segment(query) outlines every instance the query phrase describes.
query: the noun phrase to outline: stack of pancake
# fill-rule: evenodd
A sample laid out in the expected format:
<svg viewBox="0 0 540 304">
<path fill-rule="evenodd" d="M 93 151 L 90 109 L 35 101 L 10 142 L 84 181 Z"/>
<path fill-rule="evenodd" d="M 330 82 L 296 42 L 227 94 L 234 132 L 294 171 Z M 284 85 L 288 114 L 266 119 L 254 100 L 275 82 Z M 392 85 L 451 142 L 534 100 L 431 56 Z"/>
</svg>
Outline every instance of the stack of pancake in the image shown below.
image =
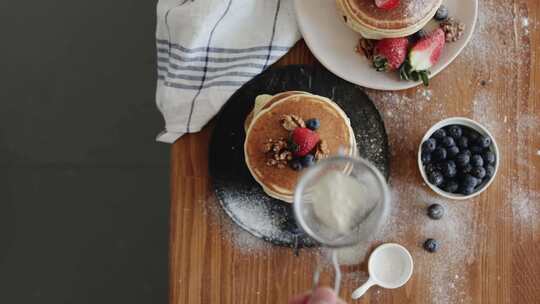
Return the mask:
<svg viewBox="0 0 540 304">
<path fill-rule="evenodd" d="M 356 156 L 356 142 L 354 133 L 349 119 L 340 107 L 328 98 L 297 91 L 288 91 L 273 96 L 267 95 L 261 95 L 257 97 L 253 111 L 247 117 L 245 122 L 246 134 L 244 149 L 246 164 L 255 179 L 269 196 L 287 202 L 292 202 L 295 187 L 302 171 L 296 171 L 288 166 L 279 168 L 267 165 L 268 157 L 263 148 L 268 139 L 288 138 L 290 132 L 282 127 L 282 119 L 284 115 L 295 115 L 305 120 L 313 118 L 319 119 L 320 127 L 316 130 L 321 140 L 324 140 L 328 148 L 328 155 L 334 155 L 341 154 L 349 156 Z"/>
<path fill-rule="evenodd" d="M 423 28 L 433 17 L 443 0 L 400 0 L 399 5 L 395 8 L 387 10 L 378 8 L 375 5 L 374 0 L 336 0 L 338 7 L 341 11 L 343 18 L 347 25 L 367 39 L 377 39 L 403 37 L 411 35 Z"/>
</svg>

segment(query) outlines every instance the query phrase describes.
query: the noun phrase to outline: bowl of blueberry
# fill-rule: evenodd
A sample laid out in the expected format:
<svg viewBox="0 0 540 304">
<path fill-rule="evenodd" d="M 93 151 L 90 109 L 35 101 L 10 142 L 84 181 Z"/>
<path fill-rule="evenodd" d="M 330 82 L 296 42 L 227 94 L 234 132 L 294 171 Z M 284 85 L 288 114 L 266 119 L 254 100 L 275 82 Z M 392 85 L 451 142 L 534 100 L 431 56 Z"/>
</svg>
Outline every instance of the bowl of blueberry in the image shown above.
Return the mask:
<svg viewBox="0 0 540 304">
<path fill-rule="evenodd" d="M 499 150 L 493 137 L 487 129 L 478 123 L 470 119 L 461 117 L 453 117 L 441 121 L 436 124 L 426 133 L 421 142 L 418 154 L 418 163 L 421 174 L 424 180 L 433 191 L 447 198 L 461 200 L 471 198 L 478 195 L 488 188 L 494 179 L 499 168 Z"/>
</svg>

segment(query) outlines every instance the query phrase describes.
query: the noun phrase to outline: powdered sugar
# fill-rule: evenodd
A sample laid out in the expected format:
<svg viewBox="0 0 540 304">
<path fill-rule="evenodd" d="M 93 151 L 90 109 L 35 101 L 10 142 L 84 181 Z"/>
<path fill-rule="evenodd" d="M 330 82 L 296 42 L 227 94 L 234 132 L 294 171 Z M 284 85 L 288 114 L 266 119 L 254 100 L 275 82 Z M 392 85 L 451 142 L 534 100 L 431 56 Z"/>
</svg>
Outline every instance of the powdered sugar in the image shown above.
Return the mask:
<svg viewBox="0 0 540 304">
<path fill-rule="evenodd" d="M 538 227 L 534 227 L 537 223 L 537 219 L 540 214 L 540 193 L 536 192 L 528 192 L 522 188 L 518 188 L 511 192 L 515 196 L 511 198 L 512 216 L 516 228 L 520 228 L 518 240 L 521 242 L 527 240 L 529 236 L 533 234 Z"/>
<path fill-rule="evenodd" d="M 260 234 L 260 236 L 282 238 L 288 237 L 279 229 L 279 225 L 284 219 L 278 218 L 269 211 L 265 204 L 255 201 L 247 201 L 249 196 L 239 191 L 237 192 L 227 192 L 224 199 L 229 202 L 228 208 L 237 221 L 243 223 L 247 226 L 252 227 L 256 227 Z M 218 202 L 214 202 L 205 205 L 211 218 L 211 224 L 218 224 L 223 232 L 222 236 L 227 240 L 231 240 L 236 249 L 243 253 L 256 254 L 262 253 L 266 250 L 271 248 L 271 244 L 254 236 L 240 227 L 228 217 L 220 206 Z M 265 197 L 260 199 L 269 199 Z"/>
<path fill-rule="evenodd" d="M 492 0 L 487 0 L 483 1 L 479 1 L 478 20 L 476 28 L 469 44 L 458 58 L 458 60 L 463 60 L 470 63 L 472 68 L 476 71 L 482 74 L 495 68 L 494 64 L 501 68 L 507 69 L 509 73 L 525 60 L 528 60 L 529 44 L 527 37 L 529 33 L 529 23 L 525 9 L 520 7 L 514 2 L 504 2 Z M 486 54 L 490 54 L 490 57 L 498 59 L 495 63 L 490 60 L 482 60 Z"/>
<path fill-rule="evenodd" d="M 507 193 L 506 201 L 509 201 L 512 209 L 512 220 L 515 227 L 519 227 L 518 237 L 520 242 L 525 241 L 530 235 L 534 235 L 539 232 L 540 226 L 537 222 L 537 218 L 540 214 L 540 193 L 528 189 L 527 185 L 534 182 L 538 177 L 534 175 L 538 171 L 532 160 L 529 141 L 540 127 L 540 118 L 533 115 L 522 115 L 517 122 L 517 126 L 512 131 L 517 138 L 518 142 L 516 149 L 517 164 L 506 184 L 507 189 L 511 189 Z"/>
<path fill-rule="evenodd" d="M 410 0 L 405 4 L 406 6 L 403 14 L 405 18 L 406 17 L 418 17 L 418 12 L 421 11 L 425 11 L 425 9 L 429 7 L 433 8 L 433 5 L 429 5 L 433 2 L 432 1 L 422 0 Z"/>
</svg>

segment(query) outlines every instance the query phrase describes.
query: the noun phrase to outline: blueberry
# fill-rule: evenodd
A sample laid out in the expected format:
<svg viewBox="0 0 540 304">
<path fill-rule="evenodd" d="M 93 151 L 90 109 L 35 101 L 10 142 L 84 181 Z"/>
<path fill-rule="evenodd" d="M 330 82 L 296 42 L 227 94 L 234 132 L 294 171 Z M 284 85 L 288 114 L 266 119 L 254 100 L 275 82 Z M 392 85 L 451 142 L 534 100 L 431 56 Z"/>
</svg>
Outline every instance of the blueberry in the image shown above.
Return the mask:
<svg viewBox="0 0 540 304">
<path fill-rule="evenodd" d="M 455 146 L 455 142 L 453 138 L 449 136 L 442 138 L 441 142 L 443 146 L 448 148 L 454 146 Z"/>
<path fill-rule="evenodd" d="M 447 191 L 445 192 L 453 193 L 457 192 L 458 188 L 459 190 L 459 185 L 457 181 L 453 180 L 448 180 L 444 185 L 443 190 Z"/>
<path fill-rule="evenodd" d="M 493 177 L 495 173 L 495 167 L 491 165 L 487 165 L 485 168 L 486 172 L 486 176 L 488 179 Z"/>
<path fill-rule="evenodd" d="M 455 158 L 455 157 L 460 151 L 458 147 L 456 146 L 452 146 L 447 149 L 448 158 L 452 158 L 451 159 Z"/>
<path fill-rule="evenodd" d="M 487 164 L 491 164 L 495 163 L 495 155 L 492 151 L 486 150 L 488 151 L 484 151 L 482 154 L 484 160 Z"/>
<path fill-rule="evenodd" d="M 471 175 L 479 179 L 483 179 L 486 175 L 486 170 L 482 167 L 474 167 L 471 172 Z"/>
<path fill-rule="evenodd" d="M 445 148 L 439 147 L 437 148 L 436 148 L 432 155 L 434 159 L 438 161 L 442 161 L 446 159 L 447 157 L 447 151 Z"/>
<path fill-rule="evenodd" d="M 456 164 L 461 167 L 463 167 L 470 163 L 470 158 L 469 154 L 468 154 L 464 152 L 460 152 L 455 158 Z"/>
<path fill-rule="evenodd" d="M 410 42 L 416 42 L 421 39 L 427 36 L 427 32 L 424 30 L 422 29 L 418 31 L 417 32 L 410 36 L 409 37 Z"/>
<path fill-rule="evenodd" d="M 488 148 L 491 144 L 491 139 L 489 137 L 485 136 L 480 136 L 476 141 L 476 143 L 479 147 L 484 148 Z"/>
<path fill-rule="evenodd" d="M 470 149 L 471 152 L 475 154 L 481 153 L 483 150 L 483 148 L 479 146 L 471 146 Z"/>
<path fill-rule="evenodd" d="M 428 175 L 433 172 L 438 171 L 438 170 L 437 166 L 433 163 L 427 163 L 429 164 L 425 165 L 425 171 L 427 175 L 428 173 Z"/>
<path fill-rule="evenodd" d="M 439 140 L 445 137 L 446 137 L 446 131 L 443 129 L 439 129 L 435 131 L 431 136 L 431 137 Z"/>
<path fill-rule="evenodd" d="M 431 162 L 431 153 L 423 152 L 422 152 L 421 156 L 421 160 L 423 164 L 426 164 Z"/>
<path fill-rule="evenodd" d="M 315 118 L 311 118 L 313 119 L 308 119 L 305 123 L 307 128 L 311 129 L 312 130 L 316 130 L 320 128 L 320 120 Z"/>
<path fill-rule="evenodd" d="M 466 133 L 470 143 L 475 143 L 480 136 L 480 134 L 476 131 L 472 129 L 468 129 Z"/>
<path fill-rule="evenodd" d="M 463 132 L 461 127 L 456 125 L 453 125 L 449 127 L 448 130 L 449 135 L 456 140 L 462 137 Z"/>
<path fill-rule="evenodd" d="M 436 186 L 437 186 L 441 185 L 444 181 L 444 177 L 443 176 L 440 172 L 436 171 L 435 171 L 428 174 L 428 181 L 432 184 Z"/>
<path fill-rule="evenodd" d="M 474 154 L 471 158 L 470 162 L 473 167 L 481 167 L 485 164 L 484 163 L 482 156 L 478 154 Z"/>
<path fill-rule="evenodd" d="M 437 142 L 434 138 L 430 138 L 423 142 L 422 147 L 422 151 L 425 152 L 431 153 L 432 152 L 436 149 L 437 143 Z"/>
<path fill-rule="evenodd" d="M 471 173 L 471 172 L 473 168 L 471 164 L 470 163 L 466 165 L 461 168 L 460 171 L 461 174 L 464 175 Z"/>
<path fill-rule="evenodd" d="M 455 177 L 457 172 L 456 167 L 456 165 L 454 161 L 450 160 L 451 161 L 447 161 L 440 164 L 440 168 L 441 172 L 445 177 L 450 178 Z"/>
<path fill-rule="evenodd" d="M 461 184 L 462 188 L 473 188 L 477 186 L 479 182 L 476 178 L 471 175 L 468 174 L 464 176 L 464 177 Z"/>
<path fill-rule="evenodd" d="M 428 207 L 427 212 L 428 216 L 432 219 L 436 219 L 435 220 L 442 218 L 444 214 L 444 210 L 445 211 L 443 206 L 439 204 L 433 204 Z"/>
<path fill-rule="evenodd" d="M 462 152 L 466 154 L 470 157 L 472 156 L 472 152 L 468 149 L 463 149 Z"/>
<path fill-rule="evenodd" d="M 423 246 L 426 251 L 433 253 L 437 251 L 439 247 L 439 243 L 435 240 L 430 238 L 431 239 L 427 239 L 424 243 Z"/>
<path fill-rule="evenodd" d="M 460 193 L 464 195 L 469 195 L 473 193 L 474 193 L 474 188 L 472 187 L 461 187 L 460 189 Z"/>
<path fill-rule="evenodd" d="M 290 166 L 293 170 L 298 171 L 302 169 L 302 164 L 299 159 L 295 159 L 290 162 Z"/>
<path fill-rule="evenodd" d="M 456 140 L 456 142 L 457 146 L 461 149 L 464 149 L 468 148 L 468 138 L 464 136 L 461 137 Z"/>
<path fill-rule="evenodd" d="M 447 7 L 443 5 L 441 5 L 437 10 L 435 16 L 434 15 L 435 20 L 439 21 L 443 21 L 447 19 L 449 15 L 449 12 Z"/>
<path fill-rule="evenodd" d="M 310 154 L 308 154 L 301 158 L 301 163 L 303 167 L 309 167 L 315 163 L 315 159 L 314 155 Z"/>
</svg>

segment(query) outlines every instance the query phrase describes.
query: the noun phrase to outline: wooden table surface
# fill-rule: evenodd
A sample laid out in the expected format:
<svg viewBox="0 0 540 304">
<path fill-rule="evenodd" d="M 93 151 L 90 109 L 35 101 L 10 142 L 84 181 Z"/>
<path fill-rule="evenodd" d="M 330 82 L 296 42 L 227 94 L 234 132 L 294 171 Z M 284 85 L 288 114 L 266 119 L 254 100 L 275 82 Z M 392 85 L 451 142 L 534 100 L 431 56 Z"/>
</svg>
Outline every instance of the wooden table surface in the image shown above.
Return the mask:
<svg viewBox="0 0 540 304">
<path fill-rule="evenodd" d="M 540 1 L 481 0 L 480 13 L 474 37 L 463 53 L 446 69 L 434 78 L 429 88 L 420 87 L 398 92 L 379 92 L 366 89 L 383 116 L 389 137 L 391 153 L 391 185 L 394 196 L 392 217 L 382 237 L 369 246 L 382 242 L 399 242 L 411 250 L 415 263 L 413 278 L 403 287 L 395 290 L 372 289 L 357 303 L 540 303 L 540 30 Z M 315 255 L 314 250 L 303 250 L 297 258 L 290 249 L 271 246 L 248 235 L 233 225 L 217 206 L 210 184 L 207 154 L 212 122 L 202 132 L 182 137 L 173 145 L 171 161 L 170 274 L 170 303 L 286 303 L 289 297 L 310 288 Z M 479 197 L 463 202 L 440 200 L 422 182 L 416 163 L 416 148 L 423 133 L 435 122 L 450 116 L 467 116 L 484 123 L 495 136 L 502 154 L 500 171 L 492 186 Z M 352 303 L 347 295 L 365 279 L 363 258 L 359 265 L 344 267 L 344 281 L 340 295 Z M 277 65 L 295 63 L 318 64 L 301 40 Z M 425 215 L 425 205 L 438 201 L 446 206 L 447 213 L 441 221 L 429 220 Z M 441 250 L 434 254 L 426 253 L 420 245 L 428 237 L 434 237 L 441 241 Z M 330 283 L 331 275 L 327 273 L 322 276 L 323 283 Z"/>
</svg>

